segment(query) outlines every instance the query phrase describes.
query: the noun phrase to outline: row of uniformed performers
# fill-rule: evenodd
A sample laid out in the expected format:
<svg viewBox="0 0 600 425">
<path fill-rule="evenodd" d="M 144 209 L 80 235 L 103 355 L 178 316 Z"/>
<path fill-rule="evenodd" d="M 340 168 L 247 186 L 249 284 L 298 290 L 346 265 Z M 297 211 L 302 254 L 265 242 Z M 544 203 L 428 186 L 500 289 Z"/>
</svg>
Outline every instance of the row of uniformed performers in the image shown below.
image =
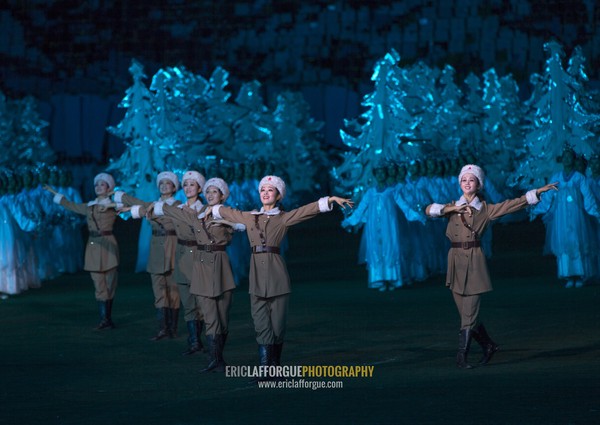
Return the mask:
<svg viewBox="0 0 600 425">
<path fill-rule="evenodd" d="M 235 229 L 245 229 L 251 249 L 249 280 L 251 310 L 259 351 L 260 365 L 279 365 L 285 333 L 288 305 L 291 286 L 285 263 L 280 254 L 280 247 L 289 227 L 331 210 L 335 203 L 345 208 L 354 206 L 351 200 L 331 195 L 288 212 L 279 209 L 279 202 L 286 196 L 286 185 L 281 178 L 271 175 L 263 177 L 257 186 L 261 206 L 260 210 L 244 211 L 224 206 L 230 191 L 226 182 L 218 177 L 206 180 L 199 172 L 191 170 L 184 173 L 182 180 L 186 201 L 181 203 L 174 196 L 178 189 L 179 179 L 175 173 L 168 171 L 158 173 L 156 181 L 161 198 L 154 202 L 138 199 L 123 192 L 114 192 L 115 182 L 112 176 L 102 172 L 94 178 L 96 200 L 86 203 L 73 202 L 48 185 L 43 187 L 54 194 L 54 202 L 69 210 L 86 216 L 89 234 L 85 252 L 85 269 L 91 273 L 100 312 L 100 321 L 96 330 L 115 328 L 112 318 L 112 307 L 118 283 L 119 250 L 113 231 L 113 225 L 120 211 L 128 210 L 135 219 L 145 217 L 152 222 L 152 237 L 147 270 L 151 276 L 159 327 L 153 340 L 176 336 L 180 302 L 184 308 L 184 317 L 187 323 L 189 348 L 184 355 L 204 351 L 199 332 L 204 326 L 210 361 L 202 371 L 224 371 L 226 363 L 222 355 L 228 335 L 229 308 L 235 284 L 226 248 Z M 198 195 L 203 192 L 208 204 L 203 206 Z"/>
<path fill-rule="evenodd" d="M 559 277 L 567 278 L 567 286 L 581 286 L 577 278 L 584 282 L 586 277 L 585 273 L 593 273 L 598 270 L 596 245 L 597 231 L 586 231 L 590 216 L 599 216 L 597 196 L 594 188 L 600 174 L 600 159 L 596 166 L 590 161 L 592 172 L 588 178 L 584 169 L 575 170 L 574 165 L 576 157 L 572 151 L 566 150 L 562 159 L 564 169 L 551 179 L 559 182 L 560 191 L 552 191 L 531 211 L 530 216 L 542 214 L 548 229 L 547 245 L 551 240 L 552 253 L 559 258 Z M 289 290 L 289 279 L 286 272 L 282 278 L 282 286 L 265 279 L 278 273 L 264 271 L 262 267 L 267 263 L 269 267 L 283 263 L 280 254 L 271 248 L 279 248 L 287 225 L 295 223 L 284 223 L 282 231 L 269 224 L 275 221 L 272 216 L 282 220 L 299 210 L 294 210 L 289 213 L 281 212 L 277 207 L 277 202 L 271 205 L 269 200 L 261 195 L 262 210 L 246 216 L 214 215 L 214 209 L 229 212 L 229 208 L 204 208 L 205 217 L 204 224 L 207 224 L 208 233 L 204 231 L 204 227 L 198 227 L 194 233 L 196 253 L 199 245 L 210 245 L 206 243 L 200 244 L 198 235 L 204 234 L 210 242 L 211 226 L 226 226 L 238 222 L 247 226 L 246 230 L 253 248 L 250 266 L 250 289 L 252 300 L 253 317 L 261 354 L 261 363 L 263 358 L 278 359 L 285 328 L 285 315 Z M 395 201 L 409 226 L 417 226 L 416 229 L 428 229 L 421 222 L 436 224 L 446 230 L 446 222 L 436 219 L 423 220 L 421 216 L 424 206 L 440 201 L 460 201 L 461 191 L 457 192 L 458 182 L 451 167 L 446 167 L 449 171 L 445 177 L 440 176 L 439 161 L 436 168 L 435 161 L 427 161 L 423 167 L 416 161 L 405 166 L 397 165 L 377 168 L 375 172 L 378 181 L 382 183 L 374 192 L 378 195 L 388 191 L 388 186 L 393 188 L 390 192 L 401 201 Z M 440 264 L 446 264 L 447 258 L 432 259 L 439 251 L 443 253 L 448 251 L 434 244 L 448 244 L 441 238 L 434 242 L 427 238 L 427 232 L 434 238 L 438 232 L 433 228 L 419 236 L 414 227 L 409 227 L 402 237 L 409 238 L 410 258 L 404 250 L 399 252 L 408 257 L 397 262 L 406 268 L 394 269 L 386 265 L 390 271 L 390 278 L 382 279 L 387 282 L 395 282 L 393 273 L 402 277 L 406 270 L 421 278 L 434 270 L 441 270 Z M 87 266 L 87 251 L 102 242 L 102 237 L 110 238 L 112 230 L 101 228 L 102 220 L 93 220 L 94 214 L 109 210 L 116 217 L 116 201 L 122 202 L 128 198 L 126 194 L 116 195 L 121 197 L 114 200 L 109 199 L 114 185 L 109 176 L 104 179 L 97 176 L 96 183 L 102 185 L 103 180 L 108 180 L 106 194 L 97 192 L 97 199 L 84 206 L 90 232 L 90 239 L 86 252 L 86 268 L 91 272 L 95 282 L 110 281 L 112 277 L 94 276 L 93 272 L 102 270 L 90 270 Z M 371 210 L 376 213 L 371 218 L 363 219 L 366 225 L 372 225 L 384 221 L 393 222 L 393 212 L 382 209 L 386 206 L 377 197 L 369 198 L 366 193 L 358 207 L 343 224 L 350 226 L 353 220 L 360 223 L 355 217 L 361 217 Z M 141 217 L 147 214 L 153 221 L 165 215 L 174 208 L 180 208 L 187 211 L 191 207 L 170 205 L 166 200 L 173 198 L 174 187 L 169 196 L 157 203 L 145 202 L 131 198 L 129 201 L 132 214 Z M 182 286 L 177 281 L 174 286 L 167 283 L 160 283 L 164 289 L 163 295 L 164 305 L 157 314 L 160 319 L 160 326 L 155 338 L 159 339 L 173 334 L 173 329 L 169 330 L 169 323 L 173 324 L 173 314 L 178 305 L 166 304 L 169 297 L 168 290 L 178 289 Z M 220 333 L 215 332 L 209 341 L 212 358 L 210 364 L 221 364 L 217 369 L 222 369 L 222 348 L 226 338 L 226 327 L 219 323 Z M 394 245 L 383 240 L 394 234 L 383 227 L 379 227 L 376 243 L 369 243 L 369 238 L 365 237 L 366 247 L 363 256 L 368 259 L 379 248 Z M 113 287 L 100 301 L 102 319 L 99 328 L 104 329 L 113 327 L 111 318 Z M 198 264 L 194 261 L 194 267 L 206 267 L 207 258 L 213 259 L 220 251 L 203 251 L 193 258 L 205 259 Z M 271 175 L 272 185 L 280 200 L 285 194 L 285 186 L 282 180 Z M 482 200 L 482 191 L 487 189 L 488 197 L 492 203 L 496 203 L 489 179 L 477 193 L 477 199 Z M 177 186 L 178 181 L 170 174 L 171 179 L 165 178 L 157 179 L 157 186 L 163 198 L 161 184 Z M 212 314 L 217 324 L 224 311 L 217 303 Z M 194 338 L 190 330 L 190 348 L 187 352 L 196 352 L 202 349 L 198 346 L 194 346 Z M 265 186 L 269 186 L 263 178 L 255 187 L 259 187 L 261 193 Z M 389 272 L 387 269 L 383 271 L 369 271 L 370 277 Z M 176 236 L 164 234 L 161 229 L 156 236 L 165 238 Z M 190 291 L 199 305 L 198 297 L 202 294 L 195 295 L 190 281 Z M 485 232 L 482 232 L 481 248 L 485 247 Z M 451 240 L 452 233 L 448 227 L 445 235 Z M 216 216 L 218 220 L 225 218 L 228 222 L 212 222 Z M 206 322 L 206 311 L 201 318 L 196 320 Z M 277 271 L 286 269 L 284 265 L 275 267 Z M 194 220 L 200 220 L 201 212 L 195 215 Z M 329 198 L 340 204 L 340 198 Z M 265 318 L 266 310 L 270 316 L 271 321 Z M 113 252 L 119 254 L 114 243 Z M 402 224 L 403 217 L 399 217 L 397 221 Z M 113 285 L 116 289 L 116 274 Z M 176 237 L 173 245 L 178 246 Z M 215 341 L 214 335 L 221 335 Z M 220 193 L 226 195 L 224 191 L 220 188 Z M 57 197 L 58 202 L 62 202 L 61 197 Z M 388 255 L 380 254 L 383 259 Z M 266 309 L 261 302 L 267 303 Z M 264 218 L 264 230 L 261 225 Z M 434 188 L 441 192 L 433 192 Z M 488 221 L 486 227 L 493 222 Z M 177 226 L 173 229 L 177 234 Z M 176 272 L 169 270 L 167 274 Z M 169 195 L 168 189 L 164 195 Z M 200 329 L 201 325 L 194 328 Z"/>
<path fill-rule="evenodd" d="M 38 167 L 30 169 L 22 168 L 18 170 L 0 169 L 0 292 L 3 296 L 18 294 L 31 288 L 38 288 L 44 280 L 55 278 L 63 273 L 73 273 L 81 269 L 83 264 L 80 254 L 83 248 L 81 233 L 82 220 L 74 214 L 65 213 L 63 209 L 53 204 L 52 199 L 42 188 L 38 181 L 49 182 L 76 201 L 81 202 L 79 192 L 71 186 L 71 174 L 51 167 Z"/>
</svg>

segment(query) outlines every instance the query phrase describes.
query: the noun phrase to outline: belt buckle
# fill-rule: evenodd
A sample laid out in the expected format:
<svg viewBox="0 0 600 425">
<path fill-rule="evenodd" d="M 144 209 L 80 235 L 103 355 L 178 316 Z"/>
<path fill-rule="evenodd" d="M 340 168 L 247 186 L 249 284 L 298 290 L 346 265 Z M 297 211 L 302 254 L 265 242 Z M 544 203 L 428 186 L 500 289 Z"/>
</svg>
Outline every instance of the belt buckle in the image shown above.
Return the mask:
<svg viewBox="0 0 600 425">
<path fill-rule="evenodd" d="M 211 252 L 213 251 L 212 246 L 213 245 L 205 245 L 205 251 L 207 252 Z"/>
<path fill-rule="evenodd" d="M 462 244 L 462 249 L 465 250 L 466 250 L 470 248 L 469 244 L 470 246 L 470 241 L 463 241 Z"/>
</svg>

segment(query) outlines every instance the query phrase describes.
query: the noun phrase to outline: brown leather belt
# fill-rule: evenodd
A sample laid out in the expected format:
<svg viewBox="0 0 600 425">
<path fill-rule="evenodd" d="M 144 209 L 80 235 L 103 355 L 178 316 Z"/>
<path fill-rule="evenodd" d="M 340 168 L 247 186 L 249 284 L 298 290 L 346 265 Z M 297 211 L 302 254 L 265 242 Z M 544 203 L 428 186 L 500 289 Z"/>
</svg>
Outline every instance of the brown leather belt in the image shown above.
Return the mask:
<svg viewBox="0 0 600 425">
<path fill-rule="evenodd" d="M 176 236 L 176 232 L 173 230 L 169 230 L 165 231 L 152 231 L 152 236 Z"/>
<path fill-rule="evenodd" d="M 197 248 L 200 250 L 208 252 L 219 251 L 225 251 L 226 249 L 226 245 L 197 245 Z"/>
<path fill-rule="evenodd" d="M 252 248 L 252 252 L 256 254 L 263 253 L 271 253 L 280 254 L 280 249 L 279 247 L 267 246 L 253 246 Z"/>
<path fill-rule="evenodd" d="M 461 248 L 466 250 L 469 249 L 481 246 L 481 242 L 478 240 L 474 240 L 476 241 L 456 242 L 452 242 L 451 245 L 452 248 Z"/>
<path fill-rule="evenodd" d="M 114 234 L 113 233 L 112 231 L 89 231 L 89 236 L 94 237 L 106 236 L 110 236 Z"/>
<path fill-rule="evenodd" d="M 187 240 L 177 239 L 177 243 L 184 246 L 196 246 L 197 244 L 198 243 L 194 240 Z"/>
</svg>

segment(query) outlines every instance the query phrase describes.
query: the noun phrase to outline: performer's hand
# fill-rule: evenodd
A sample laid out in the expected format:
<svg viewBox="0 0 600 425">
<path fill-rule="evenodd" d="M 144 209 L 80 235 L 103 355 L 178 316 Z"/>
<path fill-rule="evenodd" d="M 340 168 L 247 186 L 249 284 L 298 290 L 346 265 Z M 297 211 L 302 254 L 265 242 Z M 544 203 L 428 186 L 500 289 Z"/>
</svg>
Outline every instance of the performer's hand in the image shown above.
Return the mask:
<svg viewBox="0 0 600 425">
<path fill-rule="evenodd" d="M 43 189 L 50 192 L 54 195 L 58 194 L 57 193 L 55 190 L 48 185 L 43 185 Z"/>
<path fill-rule="evenodd" d="M 536 190 L 536 195 L 539 197 L 541 194 L 546 192 L 550 190 L 554 190 L 558 191 L 558 182 L 554 182 L 546 185 Z"/>
<path fill-rule="evenodd" d="M 334 202 L 338 204 L 341 208 L 345 210 L 347 208 L 353 208 L 354 204 L 354 203 L 351 199 L 347 198 L 343 198 L 336 196 L 330 196 L 328 202 L 330 206 L 333 202 Z"/>
<path fill-rule="evenodd" d="M 232 227 L 236 224 L 227 220 L 221 219 L 214 219 L 208 224 L 211 225 L 224 225 Z"/>
<path fill-rule="evenodd" d="M 152 217 L 155 205 L 155 202 L 153 202 L 147 207 L 145 215 L 146 219 L 150 220 Z M 142 206 L 141 208 L 143 208 Z"/>
<path fill-rule="evenodd" d="M 116 203 L 109 203 L 107 204 L 100 204 L 98 207 L 99 211 L 101 212 L 105 212 L 109 209 L 114 208 L 112 209 L 116 209 Z"/>
<path fill-rule="evenodd" d="M 451 204 L 449 205 L 444 206 L 443 210 L 443 214 L 455 213 L 459 214 L 468 213 L 470 217 L 471 216 L 473 215 L 471 206 L 464 204 L 459 206 Z"/>
</svg>

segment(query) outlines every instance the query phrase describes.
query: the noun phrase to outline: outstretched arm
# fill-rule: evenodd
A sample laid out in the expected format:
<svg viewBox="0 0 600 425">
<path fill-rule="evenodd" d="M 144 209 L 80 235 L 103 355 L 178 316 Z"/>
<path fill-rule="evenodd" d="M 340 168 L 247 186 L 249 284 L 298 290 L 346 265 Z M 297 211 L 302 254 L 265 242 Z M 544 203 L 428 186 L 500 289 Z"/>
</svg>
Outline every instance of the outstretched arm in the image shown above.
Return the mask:
<svg viewBox="0 0 600 425">
<path fill-rule="evenodd" d="M 48 185 L 43 185 L 43 189 L 53 194 L 53 195 L 57 195 L 59 193 L 53 189 L 53 188 Z"/>
<path fill-rule="evenodd" d="M 331 206 L 334 202 L 338 204 L 342 209 L 350 208 L 350 209 L 354 207 L 354 203 L 351 199 L 347 198 L 343 198 L 336 196 L 330 196 L 328 199 L 328 204 L 331 208 Z"/>
<path fill-rule="evenodd" d="M 461 205 L 447 204 L 443 205 L 439 204 L 431 204 L 427 206 L 425 211 L 426 215 L 433 217 L 439 217 L 447 215 L 454 213 L 462 213 L 467 212 L 471 215 L 472 214 L 471 207 L 466 204 Z"/>
<path fill-rule="evenodd" d="M 558 182 L 554 182 L 546 185 L 540 188 L 536 189 L 536 194 L 538 198 L 539 198 L 541 194 L 551 190 L 555 190 L 558 191 Z"/>
</svg>

